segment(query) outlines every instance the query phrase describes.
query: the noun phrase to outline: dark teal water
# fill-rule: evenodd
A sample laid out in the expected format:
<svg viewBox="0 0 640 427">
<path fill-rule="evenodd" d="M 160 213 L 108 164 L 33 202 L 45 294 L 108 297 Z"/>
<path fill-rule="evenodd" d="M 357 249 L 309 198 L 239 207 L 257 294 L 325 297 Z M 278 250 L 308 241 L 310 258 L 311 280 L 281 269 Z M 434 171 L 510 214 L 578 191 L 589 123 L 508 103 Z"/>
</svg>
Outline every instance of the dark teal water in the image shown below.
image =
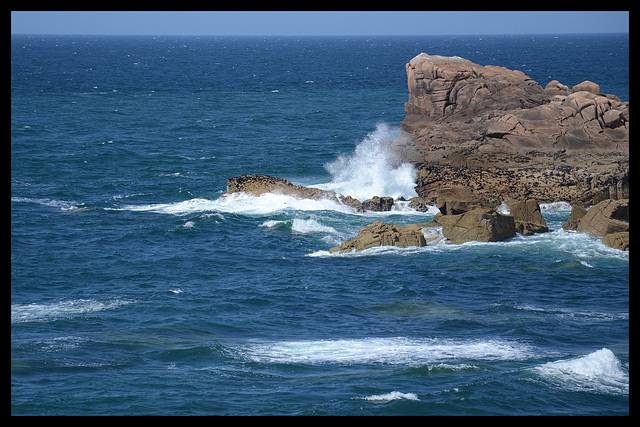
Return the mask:
<svg viewBox="0 0 640 427">
<path fill-rule="evenodd" d="M 328 250 L 376 219 L 400 224 L 428 221 L 435 212 L 420 213 L 404 208 L 392 212 L 359 214 L 343 206 L 275 196 L 221 198 L 228 178 L 247 173 L 263 173 L 354 195 L 413 195 L 413 171 L 390 155 L 385 143 L 395 138 L 407 96 L 405 63 L 420 52 L 461 56 L 480 63 L 520 69 L 544 86 L 554 78 L 571 87 L 585 79 L 599 83 L 603 91 L 629 100 L 628 35 L 567 35 L 559 36 L 324 38 L 176 38 L 11 36 L 11 413 L 24 415 L 629 415 L 629 254 L 608 248 L 588 236 L 561 230 L 570 208 L 563 202 L 542 206 L 551 233 L 486 244 L 442 245 L 404 249 L 378 248 L 356 254 L 329 255 Z"/>
</svg>

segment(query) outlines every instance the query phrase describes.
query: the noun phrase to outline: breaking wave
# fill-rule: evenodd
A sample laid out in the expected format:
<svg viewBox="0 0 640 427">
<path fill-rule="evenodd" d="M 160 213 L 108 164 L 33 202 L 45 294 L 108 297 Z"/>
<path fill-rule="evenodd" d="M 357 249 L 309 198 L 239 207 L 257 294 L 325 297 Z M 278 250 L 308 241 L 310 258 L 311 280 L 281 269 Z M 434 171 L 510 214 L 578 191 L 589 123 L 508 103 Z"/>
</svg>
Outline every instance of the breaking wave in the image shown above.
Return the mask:
<svg viewBox="0 0 640 427">
<path fill-rule="evenodd" d="M 629 374 L 623 370 L 622 364 L 612 351 L 607 348 L 603 348 L 587 355 L 570 359 L 551 362 L 535 367 L 534 370 L 545 379 L 556 386 L 574 391 L 583 391 L 607 394 L 629 394 Z"/>
<path fill-rule="evenodd" d="M 332 162 L 325 165 L 325 169 L 329 172 L 332 178 L 329 183 L 312 186 L 345 195 L 349 195 L 361 201 L 377 196 L 387 196 L 396 199 L 402 197 L 406 199 L 417 196 L 415 189 L 417 173 L 411 164 L 402 162 L 398 155 L 393 152 L 392 144 L 400 139 L 399 134 L 399 129 L 391 129 L 387 124 L 378 124 L 375 130 L 369 134 L 356 146 L 353 154 L 340 156 Z"/>
</svg>

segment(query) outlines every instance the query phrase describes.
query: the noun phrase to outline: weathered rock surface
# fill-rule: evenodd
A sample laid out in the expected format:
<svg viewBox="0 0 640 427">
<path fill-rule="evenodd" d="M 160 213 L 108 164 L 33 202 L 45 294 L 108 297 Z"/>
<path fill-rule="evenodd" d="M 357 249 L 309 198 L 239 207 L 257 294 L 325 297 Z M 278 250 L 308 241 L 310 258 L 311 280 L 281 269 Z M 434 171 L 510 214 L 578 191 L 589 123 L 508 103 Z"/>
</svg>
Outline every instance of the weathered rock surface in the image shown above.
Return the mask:
<svg viewBox="0 0 640 427">
<path fill-rule="evenodd" d="M 375 222 L 360 230 L 355 238 L 345 240 L 340 246 L 331 248 L 330 252 L 346 253 L 353 251 L 359 251 L 380 246 L 394 246 L 403 248 L 415 246 L 419 247 L 438 242 L 441 238 L 438 233 L 423 233 L 423 227 L 430 227 L 435 225 L 430 223 L 420 224 L 411 224 L 406 226 L 396 225 L 375 221 Z"/>
<path fill-rule="evenodd" d="M 608 234 L 612 233 L 629 231 L 629 207 L 628 200 L 605 200 L 591 207 L 581 219 L 578 224 L 577 231 L 587 233 L 595 237 L 603 237 Z"/>
<path fill-rule="evenodd" d="M 491 242 L 501 241 L 515 236 L 515 224 L 513 216 L 501 214 L 491 209 L 481 208 L 476 208 L 461 214 L 453 215 L 443 215 L 438 218 L 438 223 L 442 225 L 442 233 L 449 242 L 454 244 L 458 244 L 470 241 Z"/>
<path fill-rule="evenodd" d="M 526 236 L 538 233 L 548 232 L 549 230 L 545 220 L 542 215 L 540 207 L 537 201 L 533 199 L 529 199 L 521 202 L 515 202 L 509 206 L 510 214 L 514 219 L 516 232 Z"/>
<path fill-rule="evenodd" d="M 350 196 L 341 195 L 334 192 L 305 186 L 295 185 L 288 180 L 267 175 L 252 174 L 254 175 L 243 175 L 228 179 L 227 184 L 226 194 L 230 194 L 239 192 L 243 192 L 257 196 L 272 192 L 290 195 L 300 198 L 317 200 L 322 199 L 327 199 L 347 205 L 353 208 L 357 211 L 363 211 L 367 210 L 376 211 L 390 211 L 394 203 L 393 198 L 387 197 L 375 197 L 362 202 Z"/>
<path fill-rule="evenodd" d="M 521 72 L 495 66 L 482 66 L 462 58 L 428 55 L 423 53 L 412 59 L 406 66 L 409 94 L 401 127 L 410 137 L 412 143 L 397 147 L 401 155 L 418 168 L 417 190 L 421 203 L 433 203 L 437 197 L 436 189 L 446 186 L 468 187 L 493 199 L 508 202 L 535 199 L 542 203 L 560 200 L 588 206 L 605 199 L 629 198 L 629 103 L 620 101 L 616 96 L 602 94 L 598 85 L 592 82 L 584 82 L 571 88 L 554 80 L 544 88 Z"/>
<path fill-rule="evenodd" d="M 577 230 L 578 224 L 581 218 L 586 214 L 587 210 L 583 207 L 579 205 L 573 205 L 570 215 L 568 219 L 562 226 L 564 230 Z"/>
<path fill-rule="evenodd" d="M 618 232 L 614 233 L 611 233 L 604 236 L 602 242 L 606 245 L 615 249 L 621 249 L 619 250 L 629 251 L 629 232 Z"/>
</svg>

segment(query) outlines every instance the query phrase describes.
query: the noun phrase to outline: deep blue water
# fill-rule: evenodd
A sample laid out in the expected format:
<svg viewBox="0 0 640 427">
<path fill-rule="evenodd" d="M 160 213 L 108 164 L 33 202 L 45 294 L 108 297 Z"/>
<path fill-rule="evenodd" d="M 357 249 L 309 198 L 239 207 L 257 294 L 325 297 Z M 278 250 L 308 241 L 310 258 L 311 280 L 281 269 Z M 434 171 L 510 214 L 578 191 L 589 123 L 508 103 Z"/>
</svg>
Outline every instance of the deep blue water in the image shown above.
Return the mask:
<svg viewBox="0 0 640 427">
<path fill-rule="evenodd" d="M 405 63 L 419 53 L 462 56 L 478 63 L 519 69 L 544 86 L 554 78 L 569 86 L 591 79 L 604 91 L 629 101 L 629 39 L 626 35 L 603 35 L 332 38 L 11 36 L 11 413 L 19 415 L 629 415 L 629 256 L 585 235 L 561 230 L 571 208 L 563 202 L 542 206 L 552 232 L 498 243 L 474 243 L 402 249 L 378 248 L 355 254 L 329 255 L 328 250 L 376 219 L 399 224 L 428 221 L 434 215 L 403 209 L 387 213 L 358 214 L 342 206 L 271 195 L 222 197 L 227 178 L 247 173 L 263 173 L 363 197 L 370 194 L 413 195 L 413 170 L 394 161 L 384 144 L 395 137 L 407 97 Z"/>
</svg>

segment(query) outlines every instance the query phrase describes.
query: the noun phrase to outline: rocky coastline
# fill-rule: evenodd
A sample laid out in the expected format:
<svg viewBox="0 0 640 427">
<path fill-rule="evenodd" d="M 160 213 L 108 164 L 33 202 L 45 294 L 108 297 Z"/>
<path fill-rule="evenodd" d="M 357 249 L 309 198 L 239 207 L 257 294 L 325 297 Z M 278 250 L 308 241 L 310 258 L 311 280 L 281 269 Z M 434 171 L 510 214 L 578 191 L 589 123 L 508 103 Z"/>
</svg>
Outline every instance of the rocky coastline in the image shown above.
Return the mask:
<svg viewBox="0 0 640 427">
<path fill-rule="evenodd" d="M 473 240 L 491 242 L 508 239 L 519 233 L 525 236 L 548 231 L 538 204 L 564 200 L 572 205 L 571 216 L 563 228 L 602 238 L 605 244 L 621 250 L 629 250 L 629 102 L 623 102 L 615 95 L 603 94 L 597 84 L 587 81 L 570 88 L 555 80 L 543 88 L 523 73 L 497 66 L 482 66 L 458 57 L 445 57 L 421 53 L 406 64 L 409 94 L 405 109 L 405 119 L 399 124 L 403 135 L 392 147 L 397 156 L 417 169 L 416 194 L 408 203 L 416 210 L 426 210 L 427 206 L 437 205 L 440 211 L 430 223 L 402 226 L 375 222 L 330 251 L 342 253 L 377 246 L 420 246 L 443 242 L 455 244 Z M 263 175 L 243 175 L 228 180 L 226 194 L 245 192 L 258 195 L 268 192 L 279 192 L 301 198 L 326 198 L 351 207 L 357 211 L 389 211 L 396 201 L 388 197 L 376 197 L 364 201 L 329 191 L 295 185 L 287 180 Z M 501 203 L 509 206 L 509 216 L 496 210 Z"/>
</svg>

